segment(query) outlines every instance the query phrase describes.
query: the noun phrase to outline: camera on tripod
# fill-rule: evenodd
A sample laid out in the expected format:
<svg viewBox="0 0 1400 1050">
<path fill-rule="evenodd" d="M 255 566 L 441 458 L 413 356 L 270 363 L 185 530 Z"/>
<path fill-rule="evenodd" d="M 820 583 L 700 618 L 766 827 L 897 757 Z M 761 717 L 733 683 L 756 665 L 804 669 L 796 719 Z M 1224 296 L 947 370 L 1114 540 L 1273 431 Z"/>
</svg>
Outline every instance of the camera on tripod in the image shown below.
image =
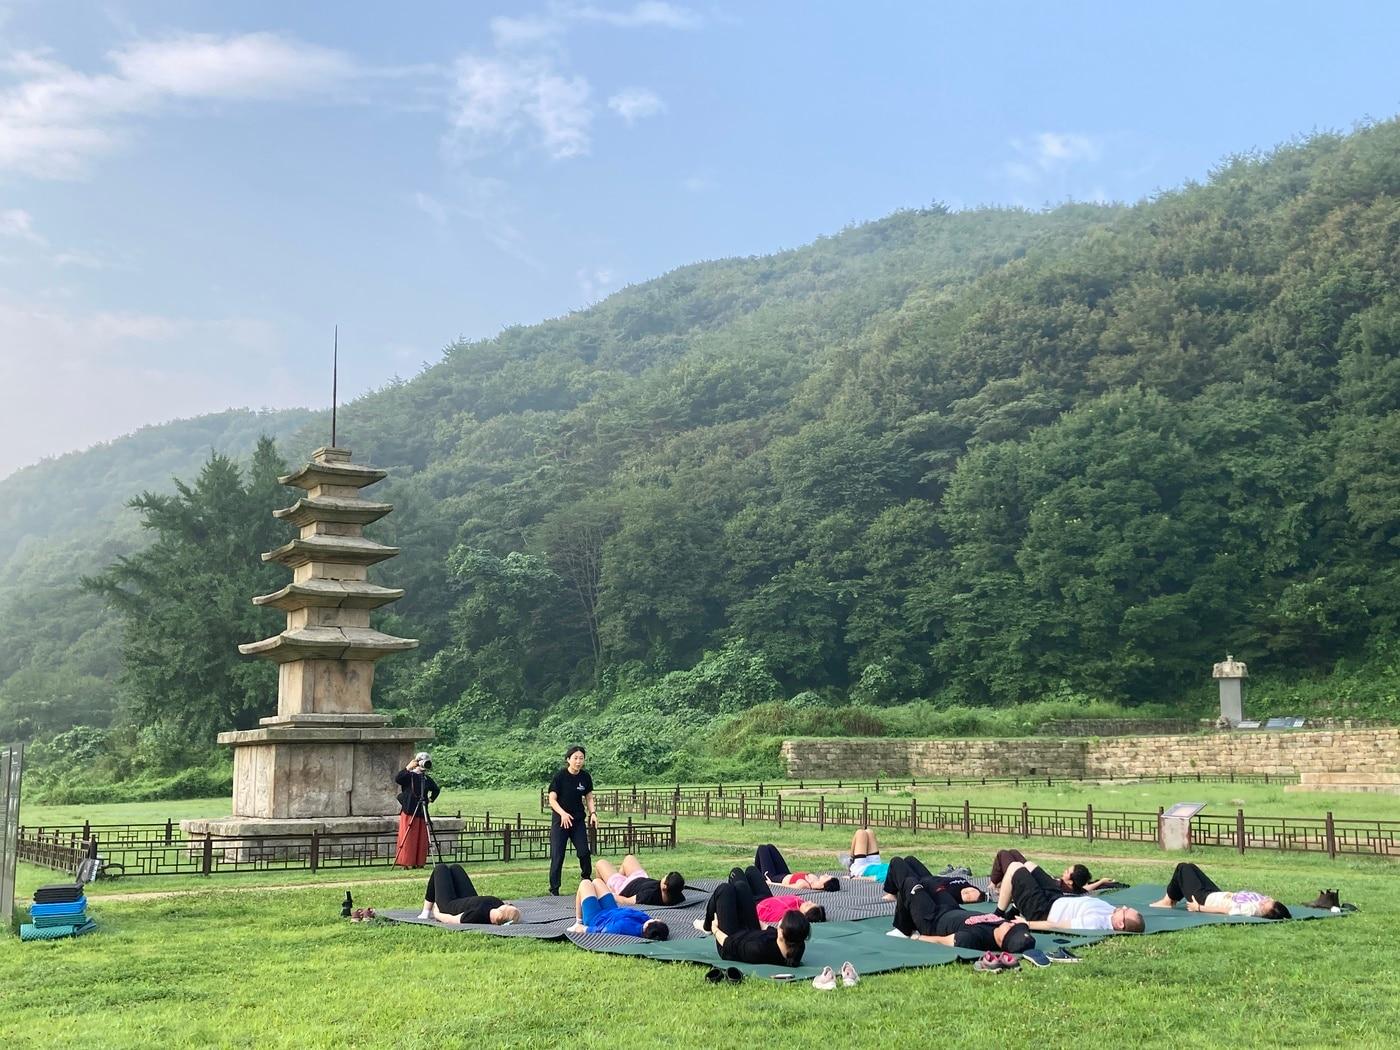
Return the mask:
<svg viewBox="0 0 1400 1050">
<path fill-rule="evenodd" d="M 415 757 L 415 761 L 419 770 L 425 771 L 433 769 L 433 765 L 431 757 L 428 752 L 419 752 Z"/>
</svg>

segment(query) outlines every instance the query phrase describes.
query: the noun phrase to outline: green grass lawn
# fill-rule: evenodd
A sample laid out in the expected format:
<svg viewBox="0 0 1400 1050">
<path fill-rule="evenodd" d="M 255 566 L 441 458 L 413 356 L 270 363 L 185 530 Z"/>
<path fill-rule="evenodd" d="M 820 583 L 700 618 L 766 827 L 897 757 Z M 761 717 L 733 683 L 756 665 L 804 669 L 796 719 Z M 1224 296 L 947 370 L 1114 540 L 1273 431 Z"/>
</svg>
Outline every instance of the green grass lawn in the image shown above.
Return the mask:
<svg viewBox="0 0 1400 1050">
<path fill-rule="evenodd" d="M 1084 964 L 993 976 L 949 966 L 878 975 L 832 993 L 752 979 L 734 987 L 708 985 L 699 967 L 585 953 L 568 944 L 500 940 L 383 924 L 355 926 L 338 918 L 342 889 L 324 883 L 369 879 L 354 889 L 357 905 L 417 907 L 424 876 L 375 868 L 323 872 L 305 889 L 256 888 L 309 881 L 306 873 L 278 872 L 203 879 L 123 879 L 91 887 L 100 932 L 75 941 L 31 944 L 0 940 L 0 1047 L 17 1048 L 83 1041 L 106 1047 L 159 1045 L 400 1047 L 404 1045 L 678 1047 L 980 1045 L 1097 1046 L 1400 1046 L 1400 966 L 1388 937 L 1400 916 L 1394 861 L 1203 850 L 1194 857 L 1222 883 L 1272 891 L 1288 902 L 1310 900 L 1321 886 L 1337 886 L 1363 910 L 1347 919 L 1250 927 L 1213 927 L 1144 938 L 1122 937 L 1084 950 Z M 777 840 L 792 856 L 819 868 L 848 843 L 848 831 L 681 821 L 681 848 L 663 862 L 695 876 L 720 875 L 765 839 Z M 965 863 L 985 872 L 992 850 L 1011 844 L 1050 862 L 1084 853 L 1075 841 L 888 834 L 885 850 L 917 852 L 931 864 Z M 1165 881 L 1174 859 L 1151 847 L 1095 842 L 1088 863 L 1132 882 Z M 542 862 L 489 866 L 476 874 L 482 890 L 507 897 L 539 894 L 546 878 Z M 517 794 L 464 797 L 463 809 L 517 809 Z M 21 894 L 54 875 L 25 866 Z M 133 820 L 132 807 L 110 807 L 103 819 Z M 127 893 L 176 890 L 175 895 L 133 900 Z"/>
</svg>

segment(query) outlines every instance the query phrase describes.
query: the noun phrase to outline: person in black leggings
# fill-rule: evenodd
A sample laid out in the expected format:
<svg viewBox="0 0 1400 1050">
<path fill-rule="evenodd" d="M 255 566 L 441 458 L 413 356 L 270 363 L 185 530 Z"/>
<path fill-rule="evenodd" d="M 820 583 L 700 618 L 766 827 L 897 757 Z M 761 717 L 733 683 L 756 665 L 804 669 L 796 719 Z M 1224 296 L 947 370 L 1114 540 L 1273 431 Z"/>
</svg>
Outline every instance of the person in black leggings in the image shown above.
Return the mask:
<svg viewBox="0 0 1400 1050">
<path fill-rule="evenodd" d="M 466 872 L 460 865 L 437 863 L 428 879 L 421 919 L 431 919 L 450 924 L 488 924 L 501 925 L 520 921 L 521 915 L 519 908 L 496 897 L 479 895 Z"/>
<path fill-rule="evenodd" d="M 951 947 L 968 948 L 980 951 L 996 951 L 1023 952 L 1035 946 L 1035 940 L 1026 923 L 993 915 L 979 915 L 962 909 L 956 893 L 936 891 L 925 881 L 913 876 L 905 878 L 899 889 L 893 923 L 894 928 L 911 939 L 928 941 Z"/>
<path fill-rule="evenodd" d="M 955 907 L 963 903 L 976 903 L 986 899 L 986 895 L 968 880 L 960 875 L 933 875 L 918 857 L 895 857 L 890 860 L 883 887 L 886 898 L 894 901 L 905 881 L 912 878 L 923 884 L 932 892 L 948 900 L 949 906 Z"/>
<path fill-rule="evenodd" d="M 811 929 L 809 921 L 798 911 L 787 912 L 775 929 L 762 929 L 753 893 L 747 882 L 725 882 L 716 888 L 707 902 L 704 924 L 714 935 L 719 956 L 728 961 L 796 967 L 800 964 Z"/>
<path fill-rule="evenodd" d="M 591 877 L 591 853 L 588 835 L 589 824 L 597 827 L 597 816 L 591 776 L 584 768 L 587 753 L 582 746 L 574 745 L 566 750 L 566 765 L 558 771 L 549 786 L 547 797 L 551 812 L 549 888 L 550 895 L 559 895 L 564 857 L 568 844 L 572 842 L 577 853 L 582 879 Z"/>
<path fill-rule="evenodd" d="M 1186 900 L 1189 911 L 1271 919 L 1287 919 L 1292 917 L 1286 906 L 1267 896 L 1251 891 L 1224 891 L 1194 863 L 1182 862 L 1177 864 L 1163 898 L 1151 903 L 1151 907 L 1173 908 L 1178 901 Z"/>
<path fill-rule="evenodd" d="M 813 889 L 829 891 L 837 891 L 841 887 L 838 877 L 812 873 L 793 873 L 778 848 L 771 844 L 764 844 L 757 847 L 755 853 L 755 866 L 766 878 L 768 882 L 798 889 Z"/>
</svg>

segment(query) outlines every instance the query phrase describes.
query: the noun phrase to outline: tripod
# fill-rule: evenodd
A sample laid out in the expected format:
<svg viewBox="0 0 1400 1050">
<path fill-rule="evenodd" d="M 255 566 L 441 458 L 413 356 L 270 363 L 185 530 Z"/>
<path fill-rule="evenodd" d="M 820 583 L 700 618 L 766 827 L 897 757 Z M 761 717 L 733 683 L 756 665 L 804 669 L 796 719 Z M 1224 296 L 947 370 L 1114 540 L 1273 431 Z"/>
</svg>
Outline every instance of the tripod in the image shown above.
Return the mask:
<svg viewBox="0 0 1400 1050">
<path fill-rule="evenodd" d="M 443 859 L 440 841 L 437 835 L 428 806 L 426 795 L 427 786 L 426 781 L 426 775 L 420 771 L 417 775 L 418 781 L 417 801 L 409 818 L 409 828 L 413 827 L 415 822 L 421 818 L 426 824 L 431 848 L 435 852 L 439 863 L 443 863 Z"/>
</svg>

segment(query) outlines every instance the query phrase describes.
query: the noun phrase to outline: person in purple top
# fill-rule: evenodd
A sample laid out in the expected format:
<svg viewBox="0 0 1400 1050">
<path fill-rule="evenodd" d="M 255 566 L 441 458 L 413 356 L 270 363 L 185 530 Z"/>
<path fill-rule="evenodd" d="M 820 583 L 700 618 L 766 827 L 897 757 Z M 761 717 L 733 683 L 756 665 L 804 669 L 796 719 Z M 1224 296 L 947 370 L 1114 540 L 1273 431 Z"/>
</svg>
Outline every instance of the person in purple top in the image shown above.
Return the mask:
<svg viewBox="0 0 1400 1050">
<path fill-rule="evenodd" d="M 572 932 L 609 933 L 654 940 L 666 940 L 669 936 L 669 928 L 665 922 L 652 917 L 640 909 L 620 906 L 603 881 L 585 879 L 580 882 L 576 897 L 576 924 L 570 928 Z"/>
</svg>

